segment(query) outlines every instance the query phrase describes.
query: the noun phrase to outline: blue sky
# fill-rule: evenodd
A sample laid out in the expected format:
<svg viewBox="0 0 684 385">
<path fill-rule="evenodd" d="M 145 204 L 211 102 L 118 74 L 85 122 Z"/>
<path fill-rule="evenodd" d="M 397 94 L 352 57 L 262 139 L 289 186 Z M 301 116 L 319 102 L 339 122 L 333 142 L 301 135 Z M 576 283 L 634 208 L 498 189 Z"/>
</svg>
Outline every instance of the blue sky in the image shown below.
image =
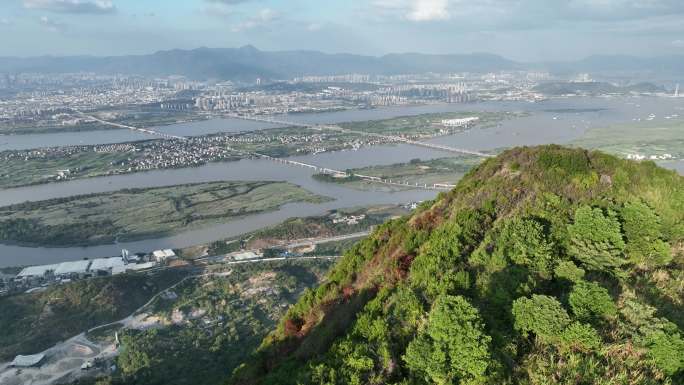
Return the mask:
<svg viewBox="0 0 684 385">
<path fill-rule="evenodd" d="M 274 0 L 0 0 L 0 56 L 69 55 L 83 54 L 100 55 L 141 54 L 165 49 L 207 47 L 234 47 L 250 44 L 265 50 L 313 49 L 328 52 L 343 52 L 378 55 L 395 52 L 453 53 L 490 52 L 525 61 L 575 59 L 597 53 L 651 55 L 684 53 L 684 0 Z"/>
</svg>

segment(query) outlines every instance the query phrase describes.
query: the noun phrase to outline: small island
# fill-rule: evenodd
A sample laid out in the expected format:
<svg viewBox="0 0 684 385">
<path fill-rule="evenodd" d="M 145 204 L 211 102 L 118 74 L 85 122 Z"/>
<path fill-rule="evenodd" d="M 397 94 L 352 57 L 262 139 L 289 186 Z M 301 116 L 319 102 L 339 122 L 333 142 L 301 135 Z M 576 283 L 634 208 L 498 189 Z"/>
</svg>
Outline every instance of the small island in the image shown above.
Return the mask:
<svg viewBox="0 0 684 385">
<path fill-rule="evenodd" d="M 172 235 L 186 230 L 200 228 L 276 209 L 287 203 L 302 202 L 319 203 L 330 199 L 312 193 L 292 183 L 263 181 L 251 182 L 229 181 L 139 189 L 129 189 L 112 192 L 53 199 L 44 201 L 23 203 L 0 208 L 0 242 L 30 246 L 50 246 L 65 247 L 107 244 L 117 241 L 131 241 Z"/>
</svg>

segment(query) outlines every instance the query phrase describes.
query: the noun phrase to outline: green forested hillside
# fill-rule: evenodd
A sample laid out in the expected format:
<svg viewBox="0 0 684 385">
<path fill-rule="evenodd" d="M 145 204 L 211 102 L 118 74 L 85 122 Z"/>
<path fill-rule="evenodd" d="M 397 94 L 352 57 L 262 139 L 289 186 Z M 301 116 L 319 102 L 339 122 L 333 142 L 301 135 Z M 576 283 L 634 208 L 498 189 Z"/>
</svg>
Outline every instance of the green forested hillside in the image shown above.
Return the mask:
<svg viewBox="0 0 684 385">
<path fill-rule="evenodd" d="M 230 382 L 236 384 L 680 384 L 684 384 L 684 179 L 649 162 L 635 163 L 597 152 L 551 146 L 513 149 L 487 161 L 467 175 L 454 190 L 422 205 L 412 216 L 388 222 L 348 252 L 321 286 L 304 294 L 248 361 L 236 370 Z"/>
</svg>

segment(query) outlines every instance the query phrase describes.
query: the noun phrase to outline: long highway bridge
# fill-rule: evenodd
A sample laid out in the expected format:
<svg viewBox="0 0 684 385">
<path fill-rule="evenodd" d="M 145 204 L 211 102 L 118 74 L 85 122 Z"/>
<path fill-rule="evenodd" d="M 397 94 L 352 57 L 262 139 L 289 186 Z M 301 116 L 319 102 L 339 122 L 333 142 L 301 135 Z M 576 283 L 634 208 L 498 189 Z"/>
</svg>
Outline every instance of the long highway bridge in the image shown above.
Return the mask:
<svg viewBox="0 0 684 385">
<path fill-rule="evenodd" d="M 493 157 L 494 155 L 485 153 L 478 151 L 466 149 L 456 148 L 444 145 L 430 143 L 413 140 L 399 136 L 393 135 L 386 135 L 375 133 L 347 129 L 334 125 L 327 125 L 311 124 L 287 121 L 249 115 L 245 115 L 229 114 L 231 118 L 254 121 L 293 127 L 299 127 L 311 129 L 319 131 L 334 131 L 374 137 L 386 139 L 395 142 L 400 142 L 416 146 L 460 154 L 464 154 L 485 157 Z"/>
<path fill-rule="evenodd" d="M 127 129 L 134 131 L 156 136 L 160 137 L 164 139 L 181 140 L 187 140 L 187 138 L 180 136 L 172 135 L 151 129 L 143 128 L 136 127 L 108 121 L 100 119 L 94 116 L 90 115 L 78 110 L 72 110 L 84 117 L 95 121 L 102 124 L 107 125 L 113 126 L 118 128 Z"/>
</svg>

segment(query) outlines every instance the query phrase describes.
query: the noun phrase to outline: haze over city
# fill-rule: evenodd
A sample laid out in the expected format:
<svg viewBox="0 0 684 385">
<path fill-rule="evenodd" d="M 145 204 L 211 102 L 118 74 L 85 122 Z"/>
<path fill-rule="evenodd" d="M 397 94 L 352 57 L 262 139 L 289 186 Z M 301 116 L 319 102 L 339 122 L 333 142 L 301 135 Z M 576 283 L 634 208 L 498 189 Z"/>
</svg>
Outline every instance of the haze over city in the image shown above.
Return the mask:
<svg viewBox="0 0 684 385">
<path fill-rule="evenodd" d="M 580 0 L 562 1 L 528 0 L 513 1 L 503 0 L 372 0 L 327 1 L 309 0 L 199 0 L 177 1 L 155 0 L 3 0 L 0 6 L 0 34 L 7 36 L 0 47 L 0 56 L 75 55 L 104 55 L 145 54 L 166 49 L 207 47 L 234 47 L 251 44 L 265 50 L 284 50 L 303 49 L 373 55 L 380 55 L 395 52 L 446 53 L 491 52 L 518 61 L 576 60 L 594 54 L 628 54 L 642 56 L 680 54 L 684 52 L 684 3 L 677 0 Z"/>
</svg>

